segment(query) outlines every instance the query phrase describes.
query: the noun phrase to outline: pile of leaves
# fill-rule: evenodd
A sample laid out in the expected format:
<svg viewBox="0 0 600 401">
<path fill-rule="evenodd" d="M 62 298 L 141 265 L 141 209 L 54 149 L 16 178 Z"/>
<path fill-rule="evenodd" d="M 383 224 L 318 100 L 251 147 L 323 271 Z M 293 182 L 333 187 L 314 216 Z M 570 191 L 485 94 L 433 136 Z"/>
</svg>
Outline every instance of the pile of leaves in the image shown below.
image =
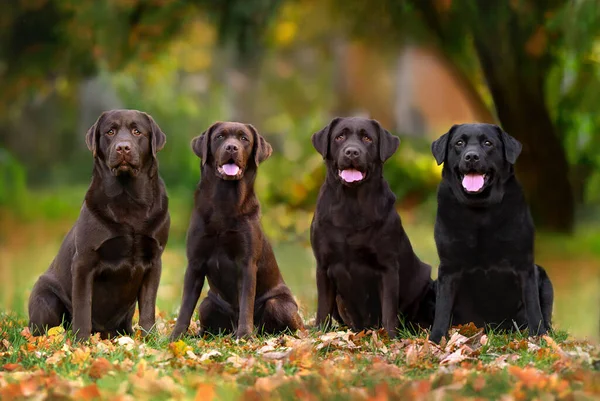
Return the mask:
<svg viewBox="0 0 600 401">
<path fill-rule="evenodd" d="M 143 339 L 138 331 L 134 336 L 102 340 L 97 334 L 84 344 L 76 343 L 72 334 L 59 327 L 52 328 L 46 336 L 32 337 L 25 320 L 11 315 L 0 315 L 0 399 L 123 400 L 167 399 L 222 400 L 337 399 L 341 400 L 444 399 L 493 399 L 512 400 L 539 399 L 590 400 L 600 398 L 599 346 L 573 339 L 560 332 L 534 339 L 520 334 L 486 333 L 471 325 L 451 329 L 448 340 L 438 346 L 428 341 L 424 332 L 421 336 L 408 335 L 396 340 L 389 340 L 383 331 L 364 331 L 357 333 L 346 330 L 324 332 L 313 330 L 268 337 L 259 335 L 249 340 L 236 340 L 229 335 L 200 338 L 190 336 L 174 343 L 167 339 L 175 321 L 160 319 L 154 333 Z"/>
</svg>

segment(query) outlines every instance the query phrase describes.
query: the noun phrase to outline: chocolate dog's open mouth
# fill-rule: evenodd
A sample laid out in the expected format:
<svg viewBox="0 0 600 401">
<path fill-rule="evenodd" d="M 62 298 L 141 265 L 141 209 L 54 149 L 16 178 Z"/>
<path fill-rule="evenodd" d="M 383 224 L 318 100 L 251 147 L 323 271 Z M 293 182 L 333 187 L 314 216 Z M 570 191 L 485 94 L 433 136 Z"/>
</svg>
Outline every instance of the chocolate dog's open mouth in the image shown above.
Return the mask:
<svg viewBox="0 0 600 401">
<path fill-rule="evenodd" d="M 484 191 L 493 178 L 493 172 L 489 172 L 485 173 L 473 171 L 469 171 L 468 173 L 464 174 L 458 172 L 458 176 L 461 182 L 463 190 L 468 194 L 478 194 Z"/>
<path fill-rule="evenodd" d="M 115 176 L 125 175 L 128 174 L 135 177 L 139 173 L 139 169 L 138 167 L 133 165 L 126 161 L 123 161 L 118 164 L 112 167 L 111 170 L 112 174 Z"/>
<path fill-rule="evenodd" d="M 243 169 L 236 164 L 233 160 L 230 160 L 218 167 L 217 170 L 222 179 L 228 179 L 232 180 L 241 178 L 243 173 Z"/>
<path fill-rule="evenodd" d="M 351 183 L 363 181 L 366 177 L 366 173 L 360 171 L 356 169 L 351 168 L 347 168 L 349 169 L 338 170 L 338 174 L 343 181 L 347 183 Z"/>
</svg>

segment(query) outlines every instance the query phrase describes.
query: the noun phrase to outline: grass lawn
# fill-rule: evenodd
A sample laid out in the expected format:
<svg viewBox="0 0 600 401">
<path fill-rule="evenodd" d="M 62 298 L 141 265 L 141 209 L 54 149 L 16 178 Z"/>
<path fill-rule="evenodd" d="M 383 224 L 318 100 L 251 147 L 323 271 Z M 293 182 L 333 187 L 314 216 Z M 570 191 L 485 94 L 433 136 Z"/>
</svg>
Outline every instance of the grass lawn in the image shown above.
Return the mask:
<svg viewBox="0 0 600 401">
<path fill-rule="evenodd" d="M 62 399 L 167 400 L 171 399 L 220 400 L 280 400 L 291 399 L 314 400 L 463 399 L 467 398 L 515 400 L 536 399 L 590 400 L 600 398 L 599 348 L 586 342 L 570 339 L 564 331 L 534 340 L 520 334 L 488 334 L 469 326 L 453 330 L 449 341 L 439 347 L 426 341 L 424 334 L 418 337 L 406 335 L 402 339 L 390 341 L 381 330 L 355 333 L 344 331 L 321 332 L 314 330 L 271 337 L 258 336 L 248 341 L 237 341 L 229 336 L 198 338 L 190 336 L 171 344 L 166 338 L 174 323 L 173 319 L 159 319 L 157 332 L 142 340 L 138 331 L 134 337 L 118 337 L 112 340 L 100 340 L 96 335 L 88 343 L 74 345 L 72 334 L 61 329 L 52 329 L 49 336 L 31 337 L 23 319 L 3 314 L 0 330 L 0 396 L 2 400 L 25 399 Z"/>
<path fill-rule="evenodd" d="M 159 399 L 234 400 L 303 399 L 364 400 L 477 398 L 482 399 L 556 399 L 575 400 L 600 399 L 598 328 L 600 313 L 600 236 L 594 227 L 582 225 L 572 237 L 539 235 L 536 245 L 536 261 L 546 268 L 555 288 L 554 322 L 557 331 L 549 337 L 530 339 L 523 333 L 510 334 L 492 333 L 486 335 L 472 327 L 454 330 L 449 341 L 442 348 L 428 343 L 424 332 L 418 337 L 407 334 L 392 342 L 381 332 L 351 333 L 340 327 L 326 333 L 311 330 L 274 337 L 257 336 L 251 340 L 237 342 L 229 336 L 202 338 L 187 337 L 180 342 L 169 343 L 168 339 L 179 305 L 186 262 L 184 241 L 190 206 L 185 197 L 171 196 L 172 227 L 170 240 L 163 258 L 163 272 L 157 303 L 159 316 L 155 333 L 143 340 L 139 335 L 102 341 L 95 337 L 87 344 L 74 345 L 71 333 L 56 329 L 48 336 L 32 338 L 26 328 L 27 298 L 35 280 L 49 265 L 77 214 L 85 188 L 73 189 L 73 196 L 41 196 L 33 209 L 41 214 L 18 219 L 0 218 L 0 400 L 25 399 Z M 306 323 L 313 319 L 316 307 L 315 263 L 308 241 L 309 212 L 289 212 L 281 208 L 264 209 L 263 225 L 273 244 L 283 276 L 297 298 Z M 403 222 L 416 251 L 423 260 L 436 266 L 438 262 L 432 232 L 434 218 L 430 207 L 415 211 L 401 211 Z"/>
</svg>

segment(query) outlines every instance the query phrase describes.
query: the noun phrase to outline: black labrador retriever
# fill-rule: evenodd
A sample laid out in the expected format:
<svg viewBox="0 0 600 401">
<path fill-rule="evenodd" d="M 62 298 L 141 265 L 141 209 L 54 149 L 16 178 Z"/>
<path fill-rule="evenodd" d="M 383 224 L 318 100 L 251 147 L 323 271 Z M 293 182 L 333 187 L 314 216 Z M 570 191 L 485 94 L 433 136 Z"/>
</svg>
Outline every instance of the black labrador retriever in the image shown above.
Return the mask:
<svg viewBox="0 0 600 401">
<path fill-rule="evenodd" d="M 326 325 L 331 317 L 357 331 L 366 328 L 383 326 L 391 337 L 396 337 L 400 313 L 408 326 L 416 324 L 422 327 L 429 327 L 433 320 L 435 296 L 430 266 L 420 261 L 414 252 L 395 208 L 395 196 L 383 177 L 383 165 L 396 151 L 401 141 L 380 126 L 377 121 L 363 118 L 335 118 L 324 128 L 312 136 L 313 146 L 324 158 L 327 169 L 326 179 L 320 191 L 311 228 L 311 243 L 317 263 L 316 277 L 318 293 L 317 325 Z"/>
<path fill-rule="evenodd" d="M 208 279 L 210 290 L 199 308 L 201 326 L 200 333 L 234 332 L 237 338 L 249 336 L 253 330 L 253 325 L 269 333 L 303 328 L 297 304 L 282 277 L 271 247 L 262 230 L 260 219 L 260 205 L 253 189 L 259 164 L 267 159 L 272 153 L 272 148 L 252 125 L 230 122 L 217 122 L 201 135 L 192 141 L 192 147 L 197 156 L 201 158 L 201 179 L 195 195 L 195 204 L 188 232 L 187 243 L 188 266 L 185 275 L 181 309 L 171 338 L 176 339 L 186 332 L 203 287 L 204 279 Z"/>
<path fill-rule="evenodd" d="M 33 334 L 41 334 L 48 328 L 70 322 L 78 340 L 87 339 L 92 332 L 100 332 L 103 338 L 121 333 L 132 334 L 132 319 L 137 301 L 139 305 L 140 325 L 147 333 L 155 324 L 155 304 L 161 273 L 161 256 L 167 242 L 170 223 L 168 211 L 168 200 L 163 182 L 158 173 L 157 153 L 166 143 L 165 135 L 149 114 L 133 110 L 112 110 L 102 114 L 86 134 L 86 142 L 94 157 L 94 166 L 91 184 L 87 192 L 78 219 L 64 240 L 58 254 L 46 272 L 39 278 L 32 291 L 29 301 L 29 324 Z"/>
<path fill-rule="evenodd" d="M 534 263 L 534 225 L 521 188 L 515 177 L 513 165 L 521 151 L 521 144 L 496 125 L 486 124 L 457 124 L 432 144 L 432 152 L 438 164 L 444 163 L 441 183 L 438 190 L 438 205 L 435 229 L 435 238 L 440 260 L 435 317 L 430 339 L 437 343 L 446 334 L 452 318 L 452 324 L 464 324 L 472 322 L 479 327 L 487 326 L 502 330 L 528 327 L 530 335 L 543 335 L 550 329 L 553 300 L 553 287 L 544 269 Z"/>
</svg>

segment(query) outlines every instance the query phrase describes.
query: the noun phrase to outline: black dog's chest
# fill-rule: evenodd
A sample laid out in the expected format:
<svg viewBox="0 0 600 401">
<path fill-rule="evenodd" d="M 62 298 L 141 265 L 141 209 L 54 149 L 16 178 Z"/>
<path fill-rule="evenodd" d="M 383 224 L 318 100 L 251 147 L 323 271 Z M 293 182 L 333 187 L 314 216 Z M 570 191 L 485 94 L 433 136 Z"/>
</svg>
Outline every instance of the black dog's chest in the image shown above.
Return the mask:
<svg viewBox="0 0 600 401">
<path fill-rule="evenodd" d="M 150 237 L 138 234 L 120 236 L 114 237 L 104 242 L 96 252 L 99 258 L 103 264 L 114 266 L 126 265 L 131 266 L 146 266 L 152 263 L 154 259 L 160 256 L 161 249 L 157 241 Z"/>
</svg>

